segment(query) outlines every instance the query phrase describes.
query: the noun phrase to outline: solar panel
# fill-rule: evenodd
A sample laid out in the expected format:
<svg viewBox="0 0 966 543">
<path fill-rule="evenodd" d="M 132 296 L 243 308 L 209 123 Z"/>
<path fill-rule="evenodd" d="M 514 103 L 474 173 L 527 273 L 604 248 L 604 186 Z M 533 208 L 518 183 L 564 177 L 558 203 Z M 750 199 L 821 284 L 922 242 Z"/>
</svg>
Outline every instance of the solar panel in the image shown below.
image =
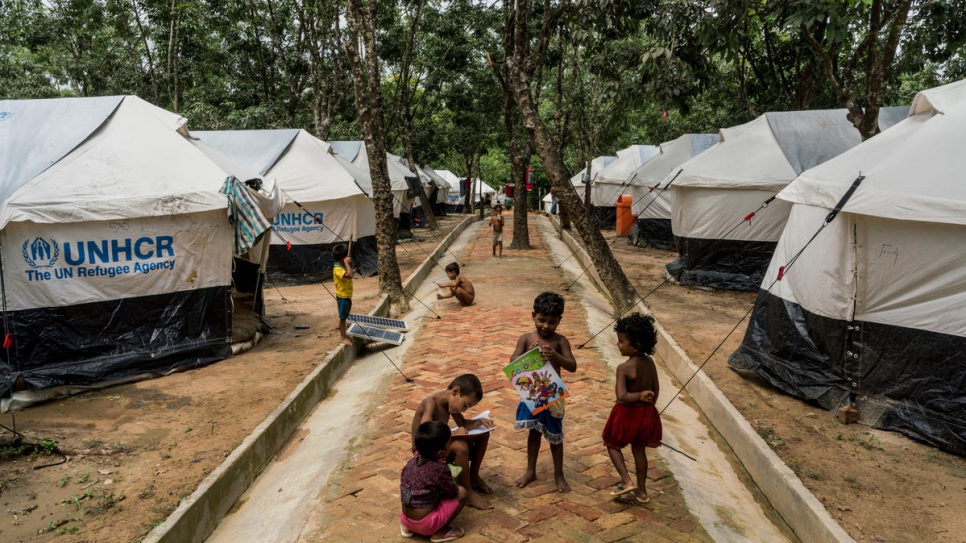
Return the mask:
<svg viewBox="0 0 966 543">
<path fill-rule="evenodd" d="M 353 323 L 347 330 L 347 335 L 360 338 L 391 343 L 395 345 L 400 345 L 403 341 L 405 337 L 401 333 Z"/>
<path fill-rule="evenodd" d="M 408 324 L 405 321 L 381 317 L 357 314 L 350 313 L 346 321 L 354 322 L 366 325 L 374 326 L 386 329 L 391 329 L 405 331 L 409 330 Z"/>
</svg>

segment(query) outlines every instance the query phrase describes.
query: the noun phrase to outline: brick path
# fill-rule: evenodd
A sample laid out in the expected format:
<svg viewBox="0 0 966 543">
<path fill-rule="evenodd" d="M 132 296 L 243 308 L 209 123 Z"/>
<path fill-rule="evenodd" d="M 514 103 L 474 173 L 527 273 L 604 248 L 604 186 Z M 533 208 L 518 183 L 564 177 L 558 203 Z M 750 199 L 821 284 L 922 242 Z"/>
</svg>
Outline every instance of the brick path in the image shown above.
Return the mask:
<svg viewBox="0 0 966 543">
<path fill-rule="evenodd" d="M 643 507 L 613 501 L 609 494 L 618 478 L 599 437 L 613 401 L 613 373 L 593 350 L 575 350 L 579 370 L 562 376 L 571 391 L 565 419 L 564 470 L 573 491 L 562 495 L 555 490 L 549 447 L 544 440 L 538 463 L 538 480 L 521 490 L 512 483 L 524 472 L 526 461 L 526 432 L 512 429 L 518 396 L 502 373 L 519 335 L 533 328 L 531 314 L 533 297 L 547 289 L 564 294 L 567 305 L 559 331 L 575 345 L 589 337 L 583 309 L 575 297 L 562 289 L 569 283 L 554 266 L 543 239 L 531 223 L 530 234 L 533 251 L 504 250 L 503 260 L 491 258 L 490 233 L 482 227 L 461 255 L 465 275 L 475 282 L 477 303 L 465 309 L 444 301 L 436 310 L 443 318 L 428 322 L 418 335 L 406 339 L 415 342 L 405 356 L 403 370 L 417 382 L 409 385 L 397 374 L 367 420 L 367 435 L 360 437 L 344 470 L 333 474 L 318 507 L 312 514 L 302 541 L 403 541 L 399 534 L 399 472 L 410 457 L 410 423 L 420 399 L 443 388 L 459 373 L 474 372 L 482 379 L 485 394 L 482 402 L 466 416 L 489 409 L 497 427 L 491 436 L 481 475 L 493 489 L 491 510 L 464 509 L 453 523 L 467 531 L 461 542 L 579 541 L 584 542 L 706 542 L 711 540 L 687 509 L 678 486 L 651 449 L 648 490 L 653 500 Z M 505 238 L 511 238 L 512 214 L 507 221 Z M 628 448 L 625 453 L 630 469 L 634 462 Z"/>
</svg>

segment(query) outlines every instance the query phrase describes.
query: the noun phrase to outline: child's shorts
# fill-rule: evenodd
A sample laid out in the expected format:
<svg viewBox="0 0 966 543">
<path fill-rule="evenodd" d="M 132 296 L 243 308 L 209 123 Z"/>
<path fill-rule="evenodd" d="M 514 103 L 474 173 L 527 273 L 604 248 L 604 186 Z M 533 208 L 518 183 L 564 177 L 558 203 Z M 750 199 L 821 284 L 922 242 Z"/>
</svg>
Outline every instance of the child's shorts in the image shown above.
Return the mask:
<svg viewBox="0 0 966 543">
<path fill-rule="evenodd" d="M 438 532 L 446 526 L 455 517 L 455 513 L 459 506 L 459 501 L 455 498 L 442 500 L 437 508 L 424 518 L 418 521 L 410 519 L 404 513 L 400 512 L 400 523 L 409 530 L 414 533 L 426 536 L 430 536 Z"/>
<path fill-rule="evenodd" d="M 550 444 L 561 444 L 564 438 L 562 422 L 564 414 L 564 400 L 560 399 L 548 408 L 534 415 L 523 401 L 519 403 L 516 416 L 515 429 L 525 429 L 538 431 L 545 437 Z"/>
<path fill-rule="evenodd" d="M 503 233 L 501 232 L 493 232 L 493 244 L 501 243 L 503 240 Z"/>
<path fill-rule="evenodd" d="M 628 406 L 624 404 L 615 404 L 605 425 L 602 435 L 603 442 L 607 448 L 620 449 L 628 445 L 658 447 L 662 439 L 662 424 L 658 413 L 653 403 L 641 406 Z"/>
<path fill-rule="evenodd" d="M 351 298 L 336 298 L 337 302 L 338 312 L 338 316 L 340 320 L 347 320 L 351 310 L 352 302 Z"/>
</svg>

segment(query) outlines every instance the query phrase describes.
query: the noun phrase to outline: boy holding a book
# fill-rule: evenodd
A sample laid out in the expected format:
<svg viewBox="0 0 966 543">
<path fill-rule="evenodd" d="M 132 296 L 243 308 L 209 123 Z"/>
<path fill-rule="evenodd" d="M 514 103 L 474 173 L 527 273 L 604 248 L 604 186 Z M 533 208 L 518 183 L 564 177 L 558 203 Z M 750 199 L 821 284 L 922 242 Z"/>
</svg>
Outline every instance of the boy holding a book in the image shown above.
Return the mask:
<svg viewBox="0 0 966 543">
<path fill-rule="evenodd" d="M 419 426 L 424 422 L 435 421 L 448 424 L 451 417 L 458 428 L 452 432 L 452 439 L 446 452 L 446 457 L 451 458 L 453 463 L 461 468 L 458 478 L 460 486 L 466 489 L 466 504 L 477 509 L 489 509 L 493 506 L 481 494 L 490 494 L 492 489 L 480 478 L 480 468 L 487 449 L 489 432 L 468 434 L 473 430 L 481 428 L 493 428 L 493 421 L 487 418 L 478 418 L 466 420 L 463 415 L 466 410 L 475 406 L 482 400 L 483 392 L 481 381 L 474 374 L 463 374 L 452 381 L 446 390 L 437 392 L 423 399 L 417 407 L 412 424 L 413 453 L 417 451 L 415 439 Z"/>
<path fill-rule="evenodd" d="M 510 360 L 512 362 L 525 353 L 535 348 L 539 348 L 541 355 L 553 368 L 559 377 L 562 368 L 572 373 L 577 370 L 577 364 L 567 338 L 556 332 L 564 309 L 564 298 L 558 294 L 551 292 L 543 292 L 535 298 L 532 315 L 535 329 L 520 336 Z M 514 429 L 529 429 L 527 445 L 527 469 L 523 476 L 516 481 L 516 486 L 522 488 L 536 479 L 536 465 L 542 435 L 549 443 L 554 466 L 554 476 L 559 492 L 567 492 L 571 490 L 563 474 L 563 440 L 564 436 L 562 422 L 564 415 L 564 400 L 560 399 L 553 403 L 546 409 L 534 414 L 525 402 L 521 401 L 518 407 Z"/>
</svg>

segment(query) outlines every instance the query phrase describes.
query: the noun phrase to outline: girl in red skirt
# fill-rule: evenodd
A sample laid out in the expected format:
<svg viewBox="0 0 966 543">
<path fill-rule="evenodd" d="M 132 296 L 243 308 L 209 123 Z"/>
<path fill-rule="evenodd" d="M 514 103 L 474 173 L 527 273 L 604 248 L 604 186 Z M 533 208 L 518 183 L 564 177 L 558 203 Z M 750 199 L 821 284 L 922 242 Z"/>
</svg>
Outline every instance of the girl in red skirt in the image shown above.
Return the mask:
<svg viewBox="0 0 966 543">
<path fill-rule="evenodd" d="M 628 494 L 639 503 L 646 503 L 650 501 L 645 488 L 647 469 L 646 447 L 659 447 L 662 437 L 662 424 L 655 405 L 659 392 L 658 374 L 653 360 L 649 355 L 653 352 L 657 339 L 652 317 L 635 313 L 617 321 L 615 328 L 621 355 L 630 357 L 617 368 L 615 392 L 617 402 L 613 407 L 602 434 L 603 442 L 621 478 L 620 482 L 612 495 L 617 496 Z M 630 479 L 622 450 L 627 444 L 631 445 L 635 464 L 636 484 Z"/>
</svg>

